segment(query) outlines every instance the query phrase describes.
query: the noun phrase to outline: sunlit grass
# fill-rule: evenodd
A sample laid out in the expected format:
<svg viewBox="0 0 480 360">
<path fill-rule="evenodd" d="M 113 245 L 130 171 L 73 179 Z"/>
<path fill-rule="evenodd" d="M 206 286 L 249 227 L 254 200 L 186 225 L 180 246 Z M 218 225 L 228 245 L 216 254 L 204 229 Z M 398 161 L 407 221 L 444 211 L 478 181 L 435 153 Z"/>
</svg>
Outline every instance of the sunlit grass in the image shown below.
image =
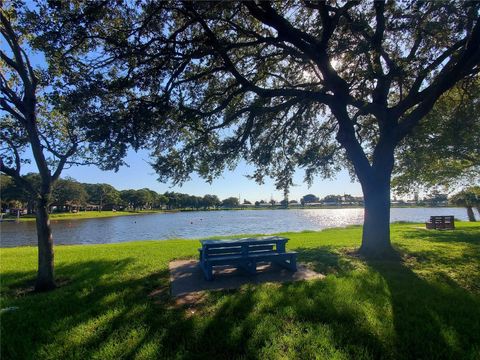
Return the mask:
<svg viewBox="0 0 480 360">
<path fill-rule="evenodd" d="M 51 293 L 33 294 L 26 292 L 35 276 L 36 249 L 32 247 L 0 249 L 2 308 L 15 307 L 19 309 L 1 313 L 1 359 L 119 359 L 200 358 L 312 359 L 429 358 L 475 359 L 480 357 L 480 224 L 458 223 L 456 231 L 429 231 L 421 229 L 419 224 L 392 224 L 393 243 L 402 256 L 402 262 L 382 261 L 368 262 L 348 254 L 360 244 L 361 226 L 315 232 L 284 233 L 290 240 L 287 248 L 299 251 L 299 260 L 327 275 L 325 279 L 287 284 L 248 285 L 236 291 L 210 292 L 203 301 L 192 308 L 178 307 L 168 295 L 168 262 L 174 259 L 197 257 L 198 242 L 190 240 L 148 241 L 106 245 L 56 246 L 56 273 L 61 287 Z"/>
</svg>

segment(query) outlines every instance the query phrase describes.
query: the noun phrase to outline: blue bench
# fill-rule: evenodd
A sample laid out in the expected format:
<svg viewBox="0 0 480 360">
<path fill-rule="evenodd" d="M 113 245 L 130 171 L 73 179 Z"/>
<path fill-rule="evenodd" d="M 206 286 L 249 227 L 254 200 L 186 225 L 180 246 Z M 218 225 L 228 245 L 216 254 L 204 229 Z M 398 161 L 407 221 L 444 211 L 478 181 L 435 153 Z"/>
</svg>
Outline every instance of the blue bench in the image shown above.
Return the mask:
<svg viewBox="0 0 480 360">
<path fill-rule="evenodd" d="M 296 271 L 296 252 L 286 252 L 285 248 L 288 238 L 275 237 L 247 238 L 232 240 L 200 240 L 202 246 L 199 250 L 200 256 L 200 266 L 207 280 L 213 280 L 213 268 L 216 266 L 222 266 L 229 265 L 244 269 L 251 274 L 255 274 L 257 262 L 269 262 L 277 264 L 292 271 Z"/>
</svg>

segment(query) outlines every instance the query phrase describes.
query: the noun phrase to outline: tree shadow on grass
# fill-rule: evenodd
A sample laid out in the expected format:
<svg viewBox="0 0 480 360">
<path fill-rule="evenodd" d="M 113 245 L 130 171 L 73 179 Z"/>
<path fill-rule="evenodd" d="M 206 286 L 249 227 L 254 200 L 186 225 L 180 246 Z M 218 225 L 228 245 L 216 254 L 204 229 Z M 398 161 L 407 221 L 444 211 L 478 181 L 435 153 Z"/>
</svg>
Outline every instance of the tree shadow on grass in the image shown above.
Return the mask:
<svg viewBox="0 0 480 360">
<path fill-rule="evenodd" d="M 321 358 L 376 358 L 386 350 L 382 342 L 359 321 L 361 313 L 352 303 L 338 297 L 343 290 L 331 282 L 312 281 L 278 286 L 272 285 L 260 288 L 248 288 L 228 298 L 215 314 L 203 331 L 202 337 L 209 345 L 211 354 L 222 350 L 224 354 L 233 353 L 239 357 L 263 359 L 268 358 L 294 358 L 298 359 Z"/>
<path fill-rule="evenodd" d="M 130 258 L 116 261 L 92 261 L 84 262 L 82 261 L 67 265 L 56 265 L 56 280 L 69 279 L 74 279 L 76 288 L 85 284 L 93 281 L 97 281 L 106 274 L 114 274 L 124 269 L 132 260 Z M 29 293 L 23 290 L 27 288 L 33 287 L 37 274 L 35 270 L 30 271 L 4 272 L 1 276 L 0 283 L 3 294 L 12 297 L 19 297 L 19 294 Z M 61 286 L 54 291 L 46 294 L 53 294 L 61 290 Z M 31 296 L 41 296 L 41 293 L 35 293 Z"/>
<path fill-rule="evenodd" d="M 442 243 L 456 243 L 458 242 L 472 244 L 476 245 L 480 245 L 479 228 L 477 227 L 464 227 L 453 230 L 438 230 L 416 229 L 405 229 L 402 233 L 401 237 L 408 239 L 413 239 L 421 241 L 437 242 Z"/>
<path fill-rule="evenodd" d="M 332 274 L 343 274 L 353 270 L 358 262 L 352 258 L 343 256 L 339 251 L 339 249 L 331 246 L 321 246 L 323 247 L 311 248 L 294 248 L 298 255 L 297 256 L 298 261 L 305 263 L 312 267 L 315 271 L 325 275 Z"/>
<path fill-rule="evenodd" d="M 211 301 L 218 305 L 190 349 L 204 355 L 206 348 L 210 354 L 235 354 L 239 357 L 252 358 L 329 358 L 338 357 L 342 358 L 441 359 L 472 359 L 480 356 L 480 298 L 453 283 L 438 281 L 428 281 L 420 277 L 400 261 L 363 261 L 357 258 L 347 259 L 324 248 L 313 249 L 299 249 L 299 257 L 309 261 L 316 267 L 322 267 L 320 262 L 326 259 L 329 263 L 325 268 L 332 274 L 324 280 L 280 285 L 275 284 L 244 288 L 238 292 L 226 293 L 218 292 L 211 295 Z"/>
<path fill-rule="evenodd" d="M 395 244 L 396 248 L 402 252 L 407 258 L 407 260 L 412 259 L 419 263 L 424 264 L 428 263 L 435 266 L 438 270 L 447 269 L 454 269 L 459 266 L 479 266 L 480 252 L 480 246 L 468 246 L 458 249 L 445 248 L 435 249 L 411 249 L 410 247 L 399 244 Z M 468 275 L 472 275 L 473 271 L 469 271 Z"/>
<path fill-rule="evenodd" d="M 56 272 L 59 277 L 69 277 L 72 282 L 49 293 L 34 293 L 11 299 L 12 294 L 31 280 L 27 280 L 34 273 L 8 273 L 4 275 L 9 286 L 6 290 L 9 294 L 8 304 L 18 309 L 1 314 L 2 339 L 1 354 L 3 359 L 25 359 L 116 358 L 129 357 L 128 352 L 135 348 L 135 342 L 141 343 L 151 331 L 162 331 L 161 323 L 168 322 L 173 327 L 180 325 L 184 330 L 190 328 L 184 318 L 182 311 L 169 307 L 165 301 L 161 311 L 148 295 L 152 290 L 162 287 L 168 288 L 168 270 L 159 271 L 143 277 L 125 276 L 126 269 L 133 263 L 134 259 L 125 259 L 117 261 L 81 261 L 73 264 L 57 266 Z M 132 342 L 126 346 L 125 341 Z"/>
<path fill-rule="evenodd" d="M 471 359 L 480 357 L 480 299 L 476 296 L 451 281 L 427 281 L 416 274 L 401 262 L 393 262 L 369 261 L 369 266 L 380 274 L 387 284 L 391 299 L 391 306 L 396 337 L 395 348 L 396 358 L 415 359 L 425 358 L 440 359 Z"/>
<path fill-rule="evenodd" d="M 404 254 L 405 262 L 414 268 L 429 271 L 431 277 L 438 277 L 445 281 L 455 283 L 466 289 L 473 291 L 480 292 L 480 241 L 477 230 L 470 228 L 463 228 L 462 230 L 448 231 L 420 230 L 405 231 L 404 236 L 407 239 L 414 239 L 416 244 L 410 245 L 406 242 L 398 243 L 395 246 Z"/>
<path fill-rule="evenodd" d="M 297 249 L 300 261 L 309 263 L 317 271 L 344 276 L 340 279 L 331 277 L 325 280 L 296 282 L 288 284 L 268 284 L 260 286 L 246 286 L 237 291 L 212 292 L 208 301 L 214 306 L 208 310 L 209 315 L 206 322 L 197 330 L 199 336 L 192 340 L 188 349 L 189 358 L 256 358 L 260 359 L 293 358 L 299 359 L 318 358 L 378 358 L 381 354 L 390 351 L 387 347 L 363 320 L 366 307 L 378 308 L 380 314 L 371 315 L 373 321 L 379 321 L 383 316 L 384 303 L 388 301 L 388 294 L 384 290 L 384 285 L 379 277 L 373 279 L 365 278 L 359 287 L 359 277 L 346 275 L 355 268 L 356 259 L 347 259 L 326 246 L 321 248 Z M 365 307 L 358 307 L 359 300 L 369 304 Z M 380 296 L 371 296 L 372 292 Z"/>
<path fill-rule="evenodd" d="M 248 285 L 236 291 L 210 292 L 196 314 L 189 317 L 184 309 L 176 307 L 168 295 L 168 270 L 164 269 L 144 276 L 127 276 L 135 260 L 107 261 L 87 261 L 57 266 L 57 275 L 71 278 L 71 283 L 50 293 L 28 295 L 11 301 L 19 310 L 2 314 L 2 359 L 165 358 L 230 358 L 357 358 L 474 358 L 480 348 L 479 299 L 452 284 L 427 282 L 400 263 L 364 262 L 359 259 L 345 256 L 326 247 L 298 250 L 300 259 L 328 275 L 324 280 L 307 281 L 283 284 Z M 162 296 L 153 298 L 148 295 L 157 289 L 166 289 Z M 24 283 L 9 279 L 10 290 Z M 9 274 L 24 279 L 26 274 Z"/>
</svg>

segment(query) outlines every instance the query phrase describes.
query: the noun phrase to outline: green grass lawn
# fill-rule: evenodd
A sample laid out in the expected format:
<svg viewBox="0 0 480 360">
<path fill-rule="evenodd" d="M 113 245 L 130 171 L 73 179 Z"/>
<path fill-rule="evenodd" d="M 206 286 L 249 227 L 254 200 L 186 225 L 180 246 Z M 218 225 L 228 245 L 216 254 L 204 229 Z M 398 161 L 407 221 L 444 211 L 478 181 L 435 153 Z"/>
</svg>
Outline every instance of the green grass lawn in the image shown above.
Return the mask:
<svg viewBox="0 0 480 360">
<path fill-rule="evenodd" d="M 74 213 L 67 212 L 65 213 L 54 213 L 50 214 L 50 220 L 71 220 L 80 219 L 99 218 L 120 216 L 137 215 L 141 214 L 158 213 L 165 212 L 161 210 L 143 210 L 141 211 L 82 211 Z M 36 221 L 35 215 L 24 215 L 19 218 L 19 221 Z M 17 219 L 14 217 L 5 217 L 11 219 Z"/>
<path fill-rule="evenodd" d="M 365 261 L 349 255 L 349 250 L 360 245 L 361 227 L 310 232 L 281 234 L 291 238 L 287 248 L 299 251 L 299 259 L 326 275 L 326 279 L 286 284 L 249 285 L 235 291 L 210 292 L 194 307 L 180 307 L 169 297 L 168 262 L 173 259 L 196 257 L 199 242 L 186 240 L 136 242 L 108 245 L 56 246 L 56 273 L 61 287 L 51 293 L 33 294 L 27 292 L 35 276 L 36 249 L 32 247 L 1 249 L 1 308 L 19 307 L 15 310 L 1 313 L 1 359 L 239 359 L 377 359 L 480 359 L 480 224 L 459 223 L 456 231 L 429 231 L 420 229 L 414 224 L 396 224 L 392 226 L 393 243 L 402 255 L 403 261 Z"/>
</svg>

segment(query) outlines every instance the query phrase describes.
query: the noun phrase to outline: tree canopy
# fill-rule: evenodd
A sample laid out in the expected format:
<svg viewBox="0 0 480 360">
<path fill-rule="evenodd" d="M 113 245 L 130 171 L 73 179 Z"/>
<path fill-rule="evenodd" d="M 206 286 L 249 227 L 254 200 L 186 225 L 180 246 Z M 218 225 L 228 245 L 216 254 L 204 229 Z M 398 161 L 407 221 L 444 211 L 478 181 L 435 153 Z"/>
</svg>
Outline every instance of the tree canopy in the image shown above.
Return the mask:
<svg viewBox="0 0 480 360">
<path fill-rule="evenodd" d="M 319 198 L 313 194 L 308 194 L 304 196 L 303 196 L 301 200 L 302 200 L 302 203 L 315 203 L 319 202 Z"/>
<path fill-rule="evenodd" d="M 55 30 L 65 27 L 65 20 L 73 16 L 68 8 L 44 9 L 54 22 L 44 37 L 58 47 L 68 45 L 67 52 L 82 41 L 85 47 L 94 46 L 103 51 L 92 67 L 70 56 L 62 57 L 62 64 L 75 62 L 77 70 L 88 69 L 89 77 L 97 76 L 99 80 L 88 88 L 99 95 L 90 104 L 97 115 L 112 110 L 112 94 L 101 97 L 100 91 L 108 93 L 126 84 L 137 91 L 124 93 L 122 108 L 127 110 L 123 117 L 115 109 L 110 112 L 110 121 L 103 116 L 102 121 L 112 136 L 116 129 L 132 135 L 131 144 L 141 145 L 150 140 L 157 159 L 155 167 L 163 180 L 184 181 L 194 171 L 209 179 L 244 157 L 260 169 L 253 175 L 259 180 L 267 174 L 277 178 L 279 189 L 287 185 L 296 166 L 306 169 L 306 180 L 311 181 L 314 174 L 330 175 L 339 169 L 345 154 L 334 139 L 349 138 L 350 145 L 339 142 L 351 157 L 366 156 L 357 166 L 373 165 L 375 149 L 383 129 L 391 127 L 392 144 L 401 141 L 431 108 L 440 95 L 461 78 L 476 72 L 478 49 L 476 45 L 478 4 L 469 2 L 461 6 L 447 2 L 363 3 L 352 1 L 341 6 L 309 2 L 301 3 L 287 1 L 281 4 L 244 2 L 240 3 L 151 3 L 140 9 L 109 4 L 114 11 L 105 15 L 107 6 L 94 2 L 79 7 L 74 14 L 86 22 L 81 34 L 73 24 L 62 33 Z M 99 65 L 100 61 L 117 66 L 117 72 Z M 157 134 L 152 138 L 147 130 L 153 126 Z M 114 22 L 117 16 L 125 16 L 124 22 Z M 126 119 L 135 121 L 125 125 Z"/>
<path fill-rule="evenodd" d="M 222 200 L 221 204 L 223 207 L 230 208 L 238 207 L 239 205 L 239 199 L 236 197 L 230 197 L 223 200 Z"/>
<path fill-rule="evenodd" d="M 362 251 L 368 253 L 390 251 L 389 231 L 390 181 L 394 165 L 394 151 L 431 110 L 438 99 L 458 82 L 477 73 L 480 60 L 480 40 L 479 3 L 425 2 L 410 1 L 338 2 L 197 2 L 145 3 L 143 7 L 124 6 L 106 1 L 113 10 L 107 14 L 98 11 L 93 15 L 91 4 L 75 8 L 57 7 L 53 9 L 43 8 L 45 18 L 52 19 L 46 37 L 52 49 L 94 51 L 100 54 L 93 66 L 86 61 L 80 64 L 98 79 L 89 90 L 99 96 L 86 104 L 94 115 L 111 108 L 112 94 L 120 88 L 127 89 L 115 104 L 121 109 L 102 119 L 102 126 L 132 134 L 133 145 L 153 147 L 154 167 L 162 180 L 185 181 L 194 171 L 208 180 L 221 174 L 225 167 L 232 168 L 242 157 L 257 168 L 252 177 L 261 183 L 265 175 L 275 178 L 278 189 L 289 189 L 295 168 L 305 169 L 305 180 L 310 183 L 315 175 L 329 176 L 343 166 L 351 167 L 362 185 L 366 207 Z M 64 26 L 73 15 L 85 19 L 81 32 L 73 26 Z M 90 126 L 97 131 L 98 122 L 90 115 Z M 126 15 L 125 21 L 115 21 L 119 15 Z M 70 56 L 63 56 L 61 60 L 69 64 Z M 107 7 L 95 2 L 105 12 Z"/>
<path fill-rule="evenodd" d="M 87 192 L 82 184 L 72 179 L 59 179 L 54 185 L 52 193 L 52 203 L 58 206 L 64 206 L 75 205 L 77 206 L 85 204 L 88 196 Z"/>
<path fill-rule="evenodd" d="M 82 77 L 82 82 L 72 77 L 65 78 L 64 74 L 71 74 L 73 69 L 68 69 L 55 61 L 55 55 L 42 45 L 42 31 L 38 25 L 42 20 L 35 11 L 30 11 L 29 6 L 37 8 L 21 1 L 2 1 L 0 11 L 0 32 L 2 40 L 0 51 L 0 171 L 12 177 L 18 185 L 30 192 L 35 202 L 38 243 L 39 269 L 35 286 L 38 291 L 55 289 L 53 240 L 49 221 L 48 208 L 52 201 L 52 189 L 65 167 L 82 164 L 95 164 L 106 169 L 117 169 L 121 162 L 127 145 L 121 141 L 115 146 L 96 141 L 91 132 L 87 132 L 79 120 L 84 113 L 83 106 L 73 100 L 76 96 L 66 97 L 74 92 L 82 93 L 81 89 L 86 80 Z M 34 161 L 40 175 L 40 186 L 35 186 L 23 173 L 23 164 Z M 82 99 L 86 99 L 89 95 L 83 92 Z"/>
<path fill-rule="evenodd" d="M 467 210 L 467 214 L 470 221 L 476 221 L 474 213 L 473 208 L 476 207 L 480 215 L 480 186 L 473 186 L 464 189 L 461 191 L 453 195 L 451 200 L 455 204 L 460 206 L 464 206 Z"/>
<path fill-rule="evenodd" d="M 460 83 L 441 97 L 432 110 L 415 130 L 410 138 L 406 139 L 397 151 L 397 161 L 393 183 L 397 191 L 401 193 L 411 193 L 411 187 L 427 188 L 439 186 L 448 189 L 453 189 L 480 181 L 480 96 L 480 77 L 470 81 Z"/>
</svg>

